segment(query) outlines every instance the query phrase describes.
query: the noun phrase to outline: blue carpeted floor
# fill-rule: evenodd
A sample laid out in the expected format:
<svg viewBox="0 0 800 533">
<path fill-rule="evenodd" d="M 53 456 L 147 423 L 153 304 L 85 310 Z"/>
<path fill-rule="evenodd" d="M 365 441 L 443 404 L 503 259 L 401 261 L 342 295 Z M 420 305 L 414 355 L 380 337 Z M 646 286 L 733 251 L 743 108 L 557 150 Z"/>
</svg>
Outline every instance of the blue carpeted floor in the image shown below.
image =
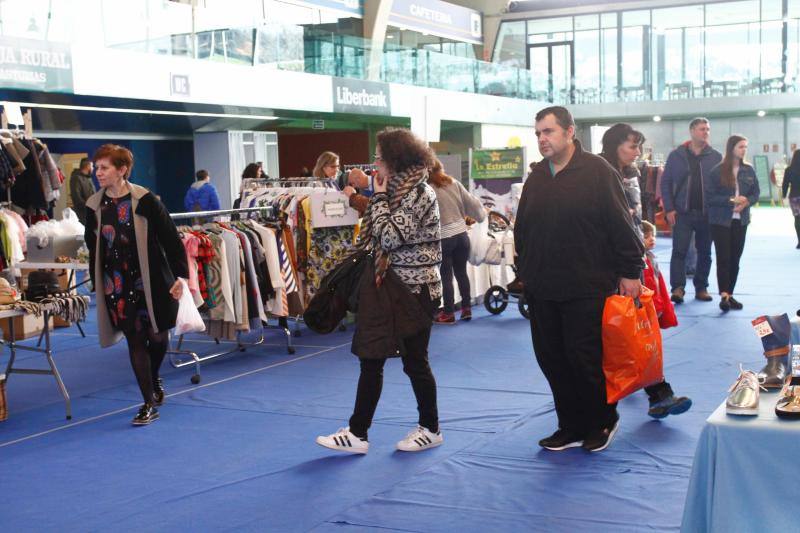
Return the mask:
<svg viewBox="0 0 800 533">
<path fill-rule="evenodd" d="M 0 425 L 0 491 L 3 496 L 0 531 L 331 531 L 335 530 L 458 531 L 618 531 L 675 530 L 679 527 L 696 441 L 706 417 L 722 400 L 741 363 L 756 370 L 762 365 L 760 344 L 748 321 L 763 313 L 794 312 L 800 305 L 799 290 L 789 284 L 800 263 L 787 210 L 758 209 L 748 238 L 738 292 L 746 310 L 722 315 L 715 303 L 698 303 L 690 296 L 678 310 L 681 326 L 665 332 L 665 373 L 677 393 L 691 396 L 695 406 L 686 414 L 659 422 L 646 417 L 647 399 L 641 391 L 619 404 L 623 424 L 616 440 L 606 452 L 589 455 L 578 448 L 558 453 L 541 451 L 535 442 L 556 428 L 549 390 L 533 358 L 528 324 L 512 306 L 497 317 L 480 310 L 471 323 L 436 327 L 431 342 L 431 360 L 438 382 L 444 446 L 417 455 L 394 452 L 394 443 L 416 424 L 415 399 L 397 360 L 388 364 L 383 395 L 370 436 L 371 448 L 367 457 L 340 455 L 317 446 L 314 437 L 345 425 L 353 403 L 359 365 L 349 351 L 350 331 L 321 337 L 304 330 L 291 356 L 274 331 L 262 346 L 207 364 L 200 385 L 189 384 L 190 369 L 164 368 L 169 396 L 159 421 L 146 429 L 129 426 L 139 401 L 124 345 L 100 351 L 93 321 L 86 325 L 89 337 L 83 340 L 73 327 L 54 334 L 55 356 L 73 398 L 74 420 L 64 421 L 64 406 L 51 377 L 12 375 L 8 387 L 10 418 Z M 668 271 L 669 239 L 662 239 L 657 250 L 664 270 Z M 26 364 L 43 365 L 41 356 L 22 353 Z M 212 343 L 193 343 L 200 350 L 214 349 Z"/>
</svg>

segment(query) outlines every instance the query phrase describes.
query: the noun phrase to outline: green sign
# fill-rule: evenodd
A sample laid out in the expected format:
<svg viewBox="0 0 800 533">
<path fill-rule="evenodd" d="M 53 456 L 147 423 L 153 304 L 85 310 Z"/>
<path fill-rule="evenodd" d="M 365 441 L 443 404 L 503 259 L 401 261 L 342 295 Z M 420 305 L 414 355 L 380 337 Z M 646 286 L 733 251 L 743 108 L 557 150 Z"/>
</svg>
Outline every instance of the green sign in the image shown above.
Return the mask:
<svg viewBox="0 0 800 533">
<path fill-rule="evenodd" d="M 10 38 L 0 38 L 0 87 L 7 88 L 69 93 L 73 93 L 73 79 L 71 50 L 69 45 L 44 41 Z"/>
<path fill-rule="evenodd" d="M 470 179 L 494 179 L 523 178 L 525 174 L 525 160 L 522 148 L 511 148 L 509 149 L 477 149 L 472 151 L 472 158 L 470 172 Z"/>
<path fill-rule="evenodd" d="M 753 158 L 753 165 L 756 173 L 760 191 L 760 199 L 770 200 L 771 196 L 771 187 L 769 175 L 769 164 L 768 157 L 764 155 L 755 155 Z"/>
</svg>

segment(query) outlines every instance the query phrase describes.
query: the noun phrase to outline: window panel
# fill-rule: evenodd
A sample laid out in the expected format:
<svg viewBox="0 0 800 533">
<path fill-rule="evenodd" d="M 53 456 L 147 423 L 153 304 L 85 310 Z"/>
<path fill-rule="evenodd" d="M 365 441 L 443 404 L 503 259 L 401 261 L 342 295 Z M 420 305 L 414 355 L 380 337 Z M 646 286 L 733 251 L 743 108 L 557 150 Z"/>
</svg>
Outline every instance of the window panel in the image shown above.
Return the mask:
<svg viewBox="0 0 800 533">
<path fill-rule="evenodd" d="M 706 5 L 706 25 L 710 26 L 715 25 L 739 23 L 746 23 L 759 20 L 759 4 L 758 0 L 748 0 L 744 1 L 710 4 Z"/>
<path fill-rule="evenodd" d="M 600 84 L 600 65 L 599 30 L 575 32 L 574 48 L 576 72 L 575 73 L 575 85 L 578 90 L 596 89 Z"/>
<path fill-rule="evenodd" d="M 778 78 L 783 77 L 781 61 L 783 52 L 782 37 L 782 22 L 778 21 L 761 23 L 761 44 L 760 48 L 761 56 L 761 69 L 760 78 L 765 79 Z"/>
<path fill-rule="evenodd" d="M 599 18 L 597 14 L 577 16 L 574 19 L 574 27 L 575 31 L 586 30 L 598 29 L 599 25 Z"/>
<path fill-rule="evenodd" d="M 558 33 L 535 34 L 528 36 L 528 44 L 535 44 L 551 42 L 557 42 L 568 41 L 573 39 L 573 32 L 556 32 Z"/>
<path fill-rule="evenodd" d="M 573 29 L 573 22 L 572 17 L 559 17 L 561 18 L 556 18 L 529 20 L 527 28 L 528 34 L 544 34 L 562 32 L 571 32 Z"/>
<path fill-rule="evenodd" d="M 652 25 L 657 29 L 663 29 L 678 28 L 696 26 L 703 26 L 704 8 L 703 4 L 696 6 L 684 6 L 672 8 L 658 9 L 653 10 L 652 15 Z"/>
<path fill-rule="evenodd" d="M 643 53 L 644 39 L 644 34 L 643 27 L 639 26 L 623 28 L 622 32 L 622 86 L 628 88 L 636 88 L 641 87 L 644 83 Z"/>
<path fill-rule="evenodd" d="M 650 26 L 650 10 L 642 10 L 640 11 L 631 11 L 623 12 L 622 19 L 622 23 L 623 27 L 638 26 Z"/>
<path fill-rule="evenodd" d="M 526 69 L 526 58 L 525 21 L 518 21 L 516 22 L 505 22 L 501 24 L 496 43 L 494 55 L 494 62 Z"/>
<path fill-rule="evenodd" d="M 754 38 L 748 24 L 738 24 L 734 25 L 716 26 L 706 28 L 706 80 L 707 84 L 726 81 L 740 81 L 749 80 L 758 76 L 757 66 L 759 59 L 759 52 L 758 41 L 752 42 Z"/>
<path fill-rule="evenodd" d="M 761 0 L 761 20 L 782 20 L 782 0 Z"/>
<path fill-rule="evenodd" d="M 602 13 L 601 16 L 601 28 L 617 28 L 617 13 Z"/>
<path fill-rule="evenodd" d="M 601 76 L 602 101 L 608 102 L 617 100 L 617 68 L 618 64 L 617 55 L 617 50 L 618 46 L 617 39 L 617 28 L 602 30 L 601 41 Z"/>
</svg>

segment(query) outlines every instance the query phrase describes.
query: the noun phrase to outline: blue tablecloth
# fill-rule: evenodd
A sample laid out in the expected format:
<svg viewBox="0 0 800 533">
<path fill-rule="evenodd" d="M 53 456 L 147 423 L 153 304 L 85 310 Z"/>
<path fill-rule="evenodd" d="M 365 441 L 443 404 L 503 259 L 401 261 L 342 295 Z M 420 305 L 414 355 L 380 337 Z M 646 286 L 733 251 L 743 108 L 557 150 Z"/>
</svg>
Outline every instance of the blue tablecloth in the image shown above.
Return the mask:
<svg viewBox="0 0 800 533">
<path fill-rule="evenodd" d="M 724 401 L 707 420 L 697 447 L 684 511 L 682 532 L 716 532 L 797 531 L 800 506 L 796 491 L 800 469 L 800 420 L 779 420 L 773 411 L 779 394 L 761 392 L 759 413 L 757 417 L 727 416 Z M 800 343 L 800 321 L 793 319 L 792 343 Z"/>
</svg>

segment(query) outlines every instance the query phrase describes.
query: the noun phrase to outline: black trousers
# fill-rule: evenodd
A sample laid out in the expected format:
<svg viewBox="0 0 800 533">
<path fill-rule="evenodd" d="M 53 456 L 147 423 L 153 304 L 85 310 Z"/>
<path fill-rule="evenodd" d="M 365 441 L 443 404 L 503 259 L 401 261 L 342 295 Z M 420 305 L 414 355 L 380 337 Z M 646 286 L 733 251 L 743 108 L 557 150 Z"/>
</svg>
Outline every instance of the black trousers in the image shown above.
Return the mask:
<svg viewBox="0 0 800 533">
<path fill-rule="evenodd" d="M 407 354 L 402 357 L 403 369 L 410 380 L 416 398 L 419 416 L 419 425 L 433 432 L 438 432 L 438 415 L 436 382 L 428 361 L 428 345 L 432 326 L 428 326 L 425 330 L 414 336 L 403 340 Z M 387 359 L 360 359 L 361 368 L 354 410 L 349 422 L 350 431 L 358 437 L 366 438 L 381 394 L 383 381 L 383 369 Z"/>
<path fill-rule="evenodd" d="M 740 220 L 733 219 L 730 227 L 713 224 L 711 226 L 711 234 L 715 249 L 719 292 L 733 295 L 739 272 L 740 259 L 744 248 L 747 226 L 741 224 Z"/>
<path fill-rule="evenodd" d="M 462 307 L 469 306 L 471 301 L 471 289 L 466 267 L 470 250 L 470 243 L 467 233 L 465 232 L 458 235 L 446 238 L 441 240 L 442 254 L 442 261 L 440 269 L 443 286 L 443 304 L 445 312 L 450 313 L 454 312 L 454 292 L 452 280 L 454 273 L 462 301 Z"/>
<path fill-rule="evenodd" d="M 618 419 L 616 404 L 607 404 L 605 379 L 602 368 L 602 314 L 606 298 L 593 298 L 564 301 L 535 300 L 530 294 L 525 294 L 532 306 L 531 329 L 534 349 L 537 360 L 551 388 L 560 428 L 584 435 L 588 432 L 612 426 Z"/>
<path fill-rule="evenodd" d="M 800 216 L 795 216 L 794 219 L 794 224 L 797 236 L 798 247 L 799 245 L 800 247 Z"/>
</svg>

